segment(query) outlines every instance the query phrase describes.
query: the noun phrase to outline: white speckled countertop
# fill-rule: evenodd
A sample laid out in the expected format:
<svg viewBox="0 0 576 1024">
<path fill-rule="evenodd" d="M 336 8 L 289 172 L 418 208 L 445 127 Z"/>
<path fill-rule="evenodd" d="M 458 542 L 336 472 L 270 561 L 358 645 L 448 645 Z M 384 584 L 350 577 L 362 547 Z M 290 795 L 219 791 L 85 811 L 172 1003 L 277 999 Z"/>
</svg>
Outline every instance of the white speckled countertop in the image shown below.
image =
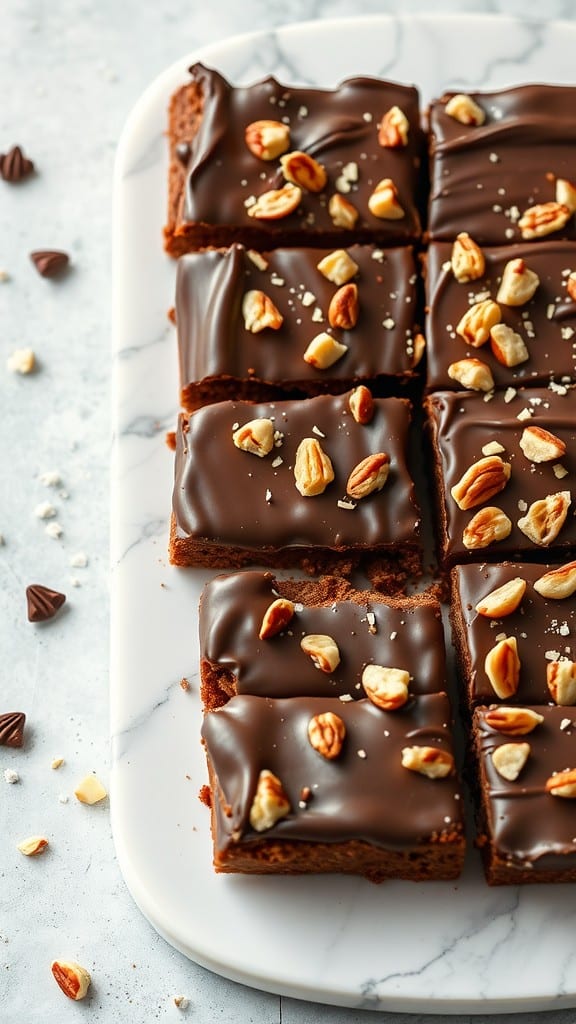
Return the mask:
<svg viewBox="0 0 576 1024">
<path fill-rule="evenodd" d="M 375 1018 L 368 1011 L 340 1009 L 257 992 L 221 978 L 195 965 L 165 943 L 136 908 L 120 874 L 112 841 L 108 801 L 89 808 L 78 803 L 72 793 L 81 776 L 94 770 L 106 785 L 109 775 L 108 678 L 109 593 L 108 554 L 108 477 L 110 458 L 110 272 L 112 170 L 115 148 L 126 117 L 143 89 L 166 66 L 202 45 L 249 29 L 272 27 L 307 18 L 350 15 L 350 7 L 341 0 L 294 0 L 289 9 L 275 0 L 219 0 L 202 6 L 177 0 L 153 5 L 87 0 L 3 0 L 0 39 L 0 152 L 19 142 L 35 162 L 38 175 L 17 187 L 0 182 L 0 299 L 0 536 L 0 711 L 22 710 L 28 714 L 24 749 L 0 749 L 0 1024 L 52 1024 L 83 1019 L 102 1024 L 187 1020 L 274 1024 L 355 1024 Z M 76 959 L 91 971 L 91 997 L 82 1003 L 67 1002 L 50 977 L 53 958 Z M 67 593 L 68 601 L 55 621 L 34 627 L 26 619 L 24 587 L 35 581 Z M 536 0 L 487 0 L 483 3 L 444 1 L 437 10 L 501 12 L 535 17 L 544 14 Z M 28 259 L 31 249 L 61 248 L 71 253 L 72 269 L 60 280 L 41 279 Z M 8 372 L 5 361 L 15 349 L 30 347 L 36 352 L 38 371 L 26 377 Z M 31 834 L 46 834 L 51 848 L 41 857 L 24 859 L 15 844 Z M 48 536 L 34 509 L 43 501 L 51 502 L 63 531 L 59 540 Z M 540 1021 L 576 1024 L 576 1009 L 514 1016 L 518 1024 Z M 548 0 L 546 17 L 576 19 L 576 0 Z M 354 13 L 395 12 L 397 3 L 356 0 Z M 401 13 L 431 10 L 426 0 L 404 0 Z M 47 488 L 39 477 L 56 470 L 62 482 Z M 178 1010 L 172 999 L 179 993 L 189 998 L 188 1009 Z M 19 781 L 10 786 L 3 775 L 7 769 L 19 773 Z M 87 566 L 70 565 L 79 552 L 87 555 Z M 56 756 L 65 759 L 58 771 L 49 767 Z M 398 1014 L 380 1014 L 382 1022 L 398 1019 Z M 502 1014 L 476 1020 L 504 1021 Z M 432 1019 L 407 1015 L 406 1022 Z"/>
</svg>

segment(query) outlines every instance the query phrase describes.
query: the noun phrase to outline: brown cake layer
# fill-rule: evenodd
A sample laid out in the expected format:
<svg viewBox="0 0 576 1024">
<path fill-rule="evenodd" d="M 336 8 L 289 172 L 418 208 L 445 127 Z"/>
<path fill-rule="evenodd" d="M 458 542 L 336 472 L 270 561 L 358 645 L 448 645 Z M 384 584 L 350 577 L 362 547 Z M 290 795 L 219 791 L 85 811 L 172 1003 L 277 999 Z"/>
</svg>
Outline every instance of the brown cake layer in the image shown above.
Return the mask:
<svg viewBox="0 0 576 1024">
<path fill-rule="evenodd" d="M 447 681 L 443 632 L 439 602 L 425 595 L 385 601 L 378 594 L 356 590 L 344 581 L 331 577 L 320 581 L 280 580 L 269 572 L 245 571 L 212 579 L 205 587 L 201 598 L 199 614 L 201 689 L 204 705 L 211 710 L 224 703 L 233 695 L 244 694 L 276 698 L 318 696 L 345 697 L 356 700 L 367 696 L 361 681 L 365 665 L 373 664 L 401 669 L 410 675 L 409 691 L 414 694 L 447 691 Z M 300 647 L 302 637 L 317 634 L 331 636 L 337 644 L 341 663 L 331 672 L 320 671 Z M 294 604 L 294 614 L 280 632 L 262 640 L 259 636 L 267 609 L 279 598 L 287 599 Z"/>
<path fill-rule="evenodd" d="M 563 598 L 544 597 L 534 586 L 544 575 L 556 571 L 554 576 L 564 581 L 569 574 L 573 578 L 576 591 L 576 564 L 570 572 L 560 566 L 520 563 L 488 564 L 458 566 L 451 571 L 451 618 L 461 680 L 469 706 L 499 702 L 506 704 L 548 704 L 555 701 L 547 683 L 547 666 L 562 659 L 576 660 L 576 597 L 572 594 Z M 515 638 L 520 666 L 517 690 L 502 699 L 496 693 L 485 670 L 486 657 L 503 636 Z M 518 578 L 526 582 L 526 588 L 516 610 L 492 616 L 478 613 L 475 609 L 494 591 Z"/>
<path fill-rule="evenodd" d="M 491 714 L 487 708 L 478 708 L 474 716 L 473 737 L 479 769 L 480 811 L 479 818 L 480 840 L 487 880 L 490 885 L 546 882 L 576 882 L 576 799 L 552 795 L 545 785 L 553 776 L 558 784 L 563 782 L 561 773 L 576 769 L 576 714 L 574 709 L 538 706 L 531 709 L 544 718 L 529 734 L 512 738 L 490 726 L 485 718 Z M 496 769 L 492 756 L 495 750 L 507 743 L 527 743 L 529 747 L 528 758 L 518 777 L 512 780 L 502 777 Z"/>
<path fill-rule="evenodd" d="M 262 251 L 282 245 L 345 245 L 352 240 L 392 244 L 411 242 L 419 237 L 418 186 L 423 137 L 420 127 L 418 95 L 416 89 L 372 78 L 350 78 L 333 90 L 288 87 L 269 77 L 250 86 L 233 87 L 216 71 L 196 63 L 190 70 L 191 80 L 172 96 L 169 115 L 170 168 L 168 221 L 165 234 L 166 248 L 173 257 L 206 246 L 226 246 L 239 241 Z M 247 126 L 262 120 L 274 120 L 289 127 L 288 152 L 302 152 L 319 162 L 327 173 L 327 182 L 320 192 L 304 190 L 297 210 L 277 219 L 262 220 L 248 214 L 256 198 L 270 190 L 279 190 L 286 184 L 279 159 L 265 160 L 254 155 L 245 143 Z M 404 215 L 398 219 L 381 219 L 369 211 L 368 201 L 376 186 L 384 179 L 393 180 Z M 407 144 L 388 149 L 378 142 L 379 126 L 387 111 L 398 106 L 409 122 Z M 336 193 L 352 203 L 358 215 L 355 225 L 347 228 L 336 225 L 329 211 L 329 201 Z"/>
<path fill-rule="evenodd" d="M 365 383 L 385 394 L 397 392 L 415 377 L 414 367 L 423 353 L 415 344 L 416 272 L 412 248 L 383 249 L 353 245 L 344 250 L 352 264 L 345 283 L 337 284 L 318 268 L 322 261 L 335 255 L 332 249 L 282 249 L 259 255 L 237 245 L 227 250 L 209 250 L 184 256 L 177 263 L 176 306 L 182 403 L 189 412 L 204 404 L 225 399 L 261 400 L 347 391 L 357 383 Z M 303 359 L 310 343 L 326 331 L 348 350 L 328 368 L 320 368 Z M 246 326 L 251 323 L 245 305 L 256 291 L 274 304 L 277 315 L 274 327 Z"/>
<path fill-rule="evenodd" d="M 419 536 L 420 516 L 406 459 L 410 414 L 410 404 L 400 399 L 375 399 L 373 418 L 366 424 L 356 422 L 349 408 L 349 394 L 273 403 L 223 402 L 197 410 L 178 424 L 170 558 L 173 564 L 233 569 L 252 564 L 276 567 L 299 567 L 310 572 L 345 575 L 361 564 L 380 585 L 398 589 L 407 576 L 419 572 L 421 557 Z M 322 493 L 303 497 L 296 486 L 295 455 L 306 438 L 306 445 L 330 458 L 335 476 Z M 350 476 L 361 462 L 381 453 L 390 457 L 390 471 L 383 488 L 356 499 L 347 494 Z M 255 419 L 272 419 L 277 443 L 264 458 L 234 446 L 233 433 Z"/>
<path fill-rule="evenodd" d="M 282 701 L 252 696 L 235 696 L 223 707 L 205 715 L 202 731 L 210 772 L 214 865 L 217 871 L 255 873 L 341 872 L 359 874 L 378 882 L 390 877 L 417 880 L 449 879 L 457 877 L 462 867 L 464 848 L 461 793 L 456 774 L 434 780 L 402 766 L 402 751 L 404 747 L 425 746 L 452 753 L 450 707 L 445 694 L 414 697 L 402 710 L 385 712 L 366 699 L 347 703 L 334 698 L 293 697 Z M 313 747 L 308 737 L 309 722 L 328 712 L 337 716 L 346 728 L 341 751 L 330 759 Z M 271 772 L 275 778 L 269 803 L 276 804 L 279 791 L 284 801 L 283 816 L 260 831 L 262 817 L 250 815 L 262 771 Z"/>
<path fill-rule="evenodd" d="M 556 201 L 556 178 L 574 181 L 574 148 L 576 144 L 576 88 L 535 84 L 491 92 L 475 92 L 469 94 L 485 115 L 484 124 L 462 123 L 446 112 L 447 103 L 453 94 L 449 93 L 432 103 L 429 115 L 430 133 L 431 187 L 428 230 L 432 239 L 452 240 L 461 232 L 468 232 L 479 244 L 500 245 L 525 239 L 520 222 L 523 214 L 534 205 Z M 565 225 L 551 236 L 574 239 L 576 235 L 574 216 L 570 216 Z"/>
<path fill-rule="evenodd" d="M 455 277 L 451 265 L 452 243 L 435 243 L 430 245 L 426 257 L 427 323 L 427 386 L 430 391 L 463 388 L 447 371 L 455 362 L 470 358 L 481 360 L 489 368 L 495 387 L 546 385 L 553 378 L 557 381 L 574 380 L 576 376 L 576 301 L 566 292 L 569 274 L 576 269 L 576 244 L 562 241 L 543 242 L 482 249 L 486 269 L 478 279 L 461 283 Z M 456 332 L 456 328 L 472 303 L 488 298 L 496 301 L 504 269 L 508 261 L 522 259 L 527 268 L 538 275 L 539 284 L 532 298 L 518 307 L 499 302 L 502 322 L 519 334 L 526 346 L 528 358 L 515 366 L 507 366 L 495 356 L 490 340 L 479 347 L 472 347 Z"/>
<path fill-rule="evenodd" d="M 457 562 L 500 561 L 514 556 L 529 561 L 560 561 L 569 559 L 576 550 L 576 525 L 572 492 L 576 463 L 576 395 L 571 388 L 533 389 L 496 393 L 488 402 L 478 393 L 439 392 L 426 400 L 432 446 L 437 502 L 439 556 L 445 569 Z M 536 462 L 525 454 L 520 443 L 526 429 L 550 432 L 567 450 L 543 462 Z M 510 467 L 510 477 L 501 491 L 491 494 L 488 487 L 501 473 L 481 481 L 472 467 L 493 452 L 494 443 L 500 446 L 495 457 Z M 504 513 L 511 525 L 509 536 L 482 546 L 466 547 L 464 530 L 480 540 L 484 528 L 494 521 L 494 507 Z M 450 491 L 460 484 L 469 470 L 474 481 L 469 489 L 466 481 L 463 487 L 476 502 L 472 507 L 461 509 Z M 530 519 L 541 542 L 524 533 L 517 523 Z M 548 498 L 552 506 L 545 515 L 542 507 L 533 505 Z M 560 517 L 556 505 L 564 501 L 566 497 L 565 519 Z"/>
</svg>

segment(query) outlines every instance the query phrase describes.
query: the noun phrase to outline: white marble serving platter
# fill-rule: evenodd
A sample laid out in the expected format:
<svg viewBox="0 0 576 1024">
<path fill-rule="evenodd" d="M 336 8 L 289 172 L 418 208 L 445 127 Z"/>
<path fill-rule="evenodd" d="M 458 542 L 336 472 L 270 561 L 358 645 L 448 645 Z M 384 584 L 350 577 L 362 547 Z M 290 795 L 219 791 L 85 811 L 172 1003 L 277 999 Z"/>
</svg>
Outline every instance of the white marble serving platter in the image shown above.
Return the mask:
<svg viewBox="0 0 576 1024">
<path fill-rule="evenodd" d="M 351 74 L 372 74 L 417 84 L 425 100 L 449 87 L 492 89 L 526 81 L 569 82 L 575 80 L 576 26 L 568 23 L 541 24 L 503 17 L 453 15 L 322 21 L 234 39 L 185 57 L 154 81 L 133 110 L 120 143 L 116 163 L 114 226 L 114 418 L 112 533 L 112 660 L 111 701 L 113 826 L 119 860 L 130 891 L 144 914 L 167 940 L 197 962 L 225 976 L 272 992 L 348 1006 L 412 1012 L 463 1013 L 530 1010 L 576 1005 L 576 891 L 567 886 L 488 889 L 476 854 L 471 851 L 463 878 L 456 884 L 388 883 L 378 887 L 360 879 L 333 877 L 286 878 L 217 876 L 212 872 L 208 813 L 196 796 L 207 775 L 199 739 L 197 601 L 207 574 L 169 567 L 166 556 L 173 458 L 165 443 L 165 432 L 174 427 L 178 403 L 175 333 L 165 315 L 173 300 L 175 265 L 162 252 L 166 175 L 165 113 L 170 93 L 185 80 L 187 66 L 199 58 L 237 82 L 247 82 L 272 72 L 284 82 L 330 85 Z M 181 677 L 189 679 L 191 691 L 181 689 Z"/>
</svg>

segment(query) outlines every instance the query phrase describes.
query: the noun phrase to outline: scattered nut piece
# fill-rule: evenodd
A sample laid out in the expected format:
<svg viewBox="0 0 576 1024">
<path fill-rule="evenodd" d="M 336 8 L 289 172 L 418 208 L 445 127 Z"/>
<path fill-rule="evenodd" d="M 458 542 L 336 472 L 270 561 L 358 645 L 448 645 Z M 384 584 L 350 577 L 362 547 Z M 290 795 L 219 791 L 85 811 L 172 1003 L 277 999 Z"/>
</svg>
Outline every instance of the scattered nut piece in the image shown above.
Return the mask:
<svg viewBox="0 0 576 1024">
<path fill-rule="evenodd" d="M 465 342 L 473 347 L 480 347 L 488 341 L 492 328 L 501 321 L 501 311 L 499 306 L 490 299 L 485 299 L 469 307 L 464 314 L 456 327 L 456 332 Z"/>
<path fill-rule="evenodd" d="M 576 799 L 576 769 L 566 769 L 555 774 L 548 778 L 546 782 L 546 790 L 550 795 L 563 798 Z"/>
<path fill-rule="evenodd" d="M 248 125 L 245 131 L 245 141 L 248 148 L 253 155 L 265 161 L 275 160 L 288 150 L 290 143 L 290 130 L 287 124 L 273 120 L 258 120 Z"/>
<path fill-rule="evenodd" d="M 548 495 L 544 498 L 536 501 L 530 506 L 525 516 L 518 520 L 518 528 L 535 544 L 542 547 L 550 545 L 557 537 L 566 519 L 571 502 L 571 495 L 569 490 Z"/>
<path fill-rule="evenodd" d="M 525 765 L 530 754 L 530 744 L 526 742 L 519 743 L 506 743 L 496 747 L 492 753 L 492 761 L 496 770 L 500 776 L 509 781 L 516 781 Z"/>
<path fill-rule="evenodd" d="M 23 840 L 19 843 L 17 845 L 18 850 L 25 856 L 35 856 L 42 853 L 49 845 L 48 841 L 45 837 L 39 836 L 32 836 Z"/>
<path fill-rule="evenodd" d="M 362 685 L 370 701 L 378 707 L 384 710 L 395 710 L 405 705 L 409 696 L 409 686 L 410 676 L 406 670 L 390 667 L 386 667 L 375 664 L 368 664 L 364 669 L 362 675 Z"/>
<path fill-rule="evenodd" d="M 411 361 L 410 363 L 412 369 L 418 366 L 422 359 L 426 350 L 426 340 L 423 334 L 419 332 L 413 337 L 413 348 Z"/>
<path fill-rule="evenodd" d="M 328 205 L 328 211 L 334 226 L 347 230 L 353 230 L 358 220 L 359 212 L 352 202 L 351 202 L 339 193 L 334 193 L 330 198 Z"/>
<path fill-rule="evenodd" d="M 570 596 L 576 592 L 576 562 L 575 560 L 546 573 L 537 580 L 534 584 L 534 588 L 543 598 L 561 600 Z"/>
<path fill-rule="evenodd" d="M 240 449 L 263 458 L 271 452 L 274 446 L 274 423 L 268 418 L 258 418 L 248 422 L 235 430 L 232 436 L 234 445 Z"/>
<path fill-rule="evenodd" d="M 471 96 L 464 94 L 454 94 L 448 101 L 445 107 L 445 111 L 448 115 L 464 125 L 479 126 L 484 124 L 486 117 L 485 113 L 481 106 L 473 100 Z"/>
<path fill-rule="evenodd" d="M 576 212 L 576 185 L 567 179 L 559 178 L 556 180 L 555 193 L 556 202 L 564 206 L 573 214 Z"/>
<path fill-rule="evenodd" d="M 321 494 L 334 479 L 334 472 L 330 458 L 323 450 L 317 438 L 304 438 L 300 443 L 297 450 L 295 459 L 294 472 L 296 487 L 302 496 L 315 496 Z"/>
<path fill-rule="evenodd" d="M 30 374 L 35 368 L 36 363 L 34 351 L 29 348 L 15 350 L 8 358 L 6 364 L 9 371 L 23 375 Z"/>
<path fill-rule="evenodd" d="M 358 265 L 350 256 L 347 251 L 343 249 L 335 250 L 323 257 L 317 265 L 317 268 L 324 277 L 336 285 L 341 285 L 346 283 L 354 277 L 359 269 Z"/>
<path fill-rule="evenodd" d="M 505 462 L 498 456 L 487 456 L 472 464 L 466 471 L 461 478 L 451 489 L 451 494 L 456 503 L 461 510 L 467 510 L 482 504 L 504 489 L 509 481 L 511 473 L 511 465 Z"/>
<path fill-rule="evenodd" d="M 262 290 L 255 289 L 247 292 L 244 296 L 242 304 L 242 312 L 246 330 L 252 333 L 258 333 L 267 328 L 277 330 L 281 327 L 284 318 L 270 298 Z"/>
<path fill-rule="evenodd" d="M 390 108 L 384 115 L 380 124 L 378 132 L 378 141 L 379 145 L 385 148 L 402 148 L 406 147 L 408 143 L 409 127 L 409 122 L 405 114 L 399 107 L 395 105 Z"/>
<path fill-rule="evenodd" d="M 352 282 L 339 287 L 333 296 L 330 302 L 328 312 L 328 318 L 330 325 L 334 328 L 340 328 L 344 330 L 349 330 L 356 326 L 359 311 L 358 294 L 358 288 L 356 284 Z"/>
<path fill-rule="evenodd" d="M 293 617 L 295 610 L 295 606 L 293 602 L 286 598 L 276 598 L 268 607 L 263 617 L 259 632 L 259 639 L 268 639 L 275 636 L 285 629 Z"/>
<path fill-rule="evenodd" d="M 254 797 L 249 816 L 250 825 L 256 832 L 263 832 L 273 827 L 277 821 L 287 816 L 291 811 L 291 806 L 280 780 L 275 774 L 267 769 L 260 772 Z"/>
<path fill-rule="evenodd" d="M 572 301 L 576 302 L 576 272 L 572 271 L 567 279 L 566 285 L 567 293 L 569 297 Z"/>
<path fill-rule="evenodd" d="M 258 197 L 256 201 L 247 210 L 249 216 L 256 219 L 269 220 L 281 219 L 291 214 L 298 208 L 302 198 L 302 191 L 296 186 L 288 182 L 283 188 L 275 190 L 269 190 Z"/>
<path fill-rule="evenodd" d="M 370 391 L 365 385 L 358 385 L 350 394 L 348 403 L 354 419 L 359 424 L 366 425 L 371 422 L 374 414 L 374 401 Z"/>
<path fill-rule="evenodd" d="M 54 961 L 51 965 L 52 974 L 59 986 L 66 996 L 77 1001 L 83 999 L 86 995 L 91 982 L 91 977 L 88 971 L 80 965 L 72 961 Z"/>
<path fill-rule="evenodd" d="M 499 706 L 494 705 L 487 710 L 484 716 L 484 720 L 489 727 L 506 735 L 516 736 L 528 734 L 544 721 L 544 717 L 532 709 L 519 707 Z"/>
<path fill-rule="evenodd" d="M 58 770 L 64 763 L 64 758 L 60 757 L 57 757 L 52 760 L 51 765 L 51 769 L 56 770 Z"/>
<path fill-rule="evenodd" d="M 106 789 L 95 775 L 89 774 L 78 784 L 73 793 L 81 803 L 92 805 L 104 799 L 107 795 Z"/>
<path fill-rule="evenodd" d="M 399 201 L 398 191 L 393 181 L 389 178 L 384 178 L 377 184 L 368 200 L 368 206 L 371 213 L 376 217 L 380 219 L 395 220 L 404 218 L 405 212 Z"/>
<path fill-rule="evenodd" d="M 463 532 L 463 542 L 468 551 L 487 547 L 491 544 L 505 539 L 510 535 L 512 528 L 512 523 L 508 516 L 498 507 L 489 506 L 479 510 L 470 521 Z"/>
<path fill-rule="evenodd" d="M 455 380 L 465 388 L 485 392 L 489 392 L 493 390 L 495 385 L 491 370 L 487 364 L 476 358 L 467 358 L 455 362 L 449 365 L 447 373 L 451 379 Z"/>
<path fill-rule="evenodd" d="M 352 498 L 358 500 L 364 498 L 373 493 L 382 489 L 389 475 L 390 461 L 388 453 L 380 452 L 369 455 L 354 467 L 347 481 L 346 492 Z"/>
<path fill-rule="evenodd" d="M 451 259 L 451 266 L 454 276 L 459 283 L 466 283 L 481 278 L 485 270 L 485 259 L 481 249 L 468 233 L 462 232 L 457 235 L 452 248 Z"/>
<path fill-rule="evenodd" d="M 571 216 L 571 211 L 564 204 L 554 201 L 532 206 L 525 211 L 518 222 L 522 237 L 528 240 L 548 235 L 563 228 Z"/>
<path fill-rule="evenodd" d="M 524 429 L 519 444 L 526 458 L 535 463 L 554 461 L 563 457 L 566 453 L 566 443 L 554 434 L 538 426 L 531 426 Z"/>
<path fill-rule="evenodd" d="M 576 664 L 571 661 L 555 661 L 547 664 L 547 684 L 550 694 L 557 705 L 562 706 L 571 706 L 576 705 Z"/>
<path fill-rule="evenodd" d="M 339 342 L 331 335 L 325 332 L 320 332 L 309 344 L 303 356 L 304 361 L 317 369 L 323 370 L 331 367 L 336 362 L 343 357 L 348 350 L 349 347 Z"/>
<path fill-rule="evenodd" d="M 345 725 L 342 719 L 333 712 L 329 711 L 313 716 L 308 723 L 308 736 L 311 746 L 326 759 L 333 760 L 340 755 L 346 733 Z"/>
<path fill-rule="evenodd" d="M 516 258 L 506 262 L 496 300 L 497 302 L 513 307 L 524 305 L 533 297 L 540 283 L 538 275 L 528 268 L 523 258 Z"/>
<path fill-rule="evenodd" d="M 516 637 L 508 637 L 499 641 L 487 654 L 484 666 L 486 674 L 493 689 L 497 696 L 503 700 L 513 696 L 518 690 L 521 664 L 518 654 Z"/>
<path fill-rule="evenodd" d="M 504 366 L 513 367 L 529 360 L 529 352 L 522 337 L 510 327 L 504 324 L 496 324 L 490 331 L 490 337 L 491 349 L 496 359 Z"/>
<path fill-rule="evenodd" d="M 301 650 L 311 658 L 316 668 L 325 673 L 329 674 L 335 670 L 340 663 L 340 654 L 337 644 L 331 636 L 320 634 L 306 634 L 300 642 Z"/>
<path fill-rule="evenodd" d="M 303 189 L 316 193 L 322 191 L 326 184 L 327 178 L 325 167 L 309 155 L 300 151 L 293 151 L 282 156 L 280 162 L 283 174 L 287 181 Z"/>
<path fill-rule="evenodd" d="M 188 1008 L 189 1002 L 188 998 L 183 995 L 178 995 L 173 997 L 174 1004 L 177 1008 L 181 1010 L 185 1010 Z"/>
<path fill-rule="evenodd" d="M 476 613 L 489 618 L 501 618 L 510 615 L 518 608 L 526 590 L 526 581 L 519 576 L 508 581 L 485 596 L 475 607 Z"/>
<path fill-rule="evenodd" d="M 443 779 L 454 772 L 454 759 L 451 753 L 436 747 L 414 745 L 414 746 L 402 748 L 402 766 L 410 770 L 424 775 L 431 779 Z"/>
<path fill-rule="evenodd" d="M 504 447 L 500 442 L 496 441 L 491 441 L 483 445 L 481 450 L 484 456 L 500 454 L 505 451 Z"/>
</svg>

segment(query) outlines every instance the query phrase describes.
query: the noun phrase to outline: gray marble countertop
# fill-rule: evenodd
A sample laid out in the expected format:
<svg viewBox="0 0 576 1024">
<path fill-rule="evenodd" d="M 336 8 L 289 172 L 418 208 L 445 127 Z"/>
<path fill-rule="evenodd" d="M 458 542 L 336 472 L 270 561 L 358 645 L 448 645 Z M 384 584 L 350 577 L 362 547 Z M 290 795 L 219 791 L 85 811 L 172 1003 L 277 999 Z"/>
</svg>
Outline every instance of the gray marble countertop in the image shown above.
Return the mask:
<svg viewBox="0 0 576 1024">
<path fill-rule="evenodd" d="M 19 142 L 36 164 L 38 174 L 21 188 L 0 184 L 0 397 L 1 406 L 0 491 L 0 711 L 22 709 L 29 714 L 23 750 L 0 749 L 0 1021 L 4 1024 L 49 1024 L 84 1019 L 100 1024 L 179 1020 L 297 1024 L 357 1024 L 374 1018 L 369 1012 L 340 1009 L 257 992 L 218 977 L 189 961 L 161 940 L 134 905 L 116 863 L 107 800 L 90 808 L 77 803 L 72 793 L 79 779 L 93 770 L 106 785 L 108 774 L 108 478 L 110 443 L 110 269 L 112 169 L 115 149 L 124 121 L 143 89 L 163 68 L 194 49 L 230 35 L 305 19 L 348 15 L 351 8 L 340 0 L 293 0 L 290 9 L 275 0 L 219 0 L 207 5 L 176 0 L 154 4 L 85 0 L 3 0 L 0 39 L 0 152 Z M 542 17 L 542 5 L 532 0 L 447 0 L 439 5 L 405 0 L 401 11 L 483 11 Z M 54 958 L 79 959 L 92 973 L 91 997 L 83 1003 L 68 1003 L 51 979 L 50 964 Z M 57 620 L 39 627 L 26 622 L 24 589 L 32 581 L 66 592 L 68 600 Z M 71 255 L 71 270 L 60 280 L 40 278 L 29 259 L 31 249 L 62 248 Z M 15 349 L 33 348 L 38 370 L 26 377 L 8 372 L 5 362 Z M 20 840 L 35 833 L 50 836 L 51 846 L 41 858 L 23 858 L 15 847 Z M 519 1024 L 540 1020 L 576 1024 L 576 1009 L 515 1016 Z M 576 0 L 548 0 L 545 17 L 576 19 Z M 355 0 L 356 13 L 395 12 L 399 5 L 389 0 Z M 37 507 L 47 501 L 55 508 L 53 519 L 38 518 Z M 46 526 L 57 521 L 63 530 L 60 538 L 46 534 Z M 179 993 L 189 1000 L 186 1010 L 173 1005 Z M 16 784 L 6 782 L 5 771 L 19 773 Z M 47 485 L 41 477 L 57 473 L 59 482 Z M 508 1014 L 475 1019 L 504 1022 Z M 56 771 L 50 766 L 56 756 L 65 760 Z M 433 1018 L 407 1015 L 406 1022 Z M 399 1016 L 382 1013 L 384 1023 Z"/>
</svg>

